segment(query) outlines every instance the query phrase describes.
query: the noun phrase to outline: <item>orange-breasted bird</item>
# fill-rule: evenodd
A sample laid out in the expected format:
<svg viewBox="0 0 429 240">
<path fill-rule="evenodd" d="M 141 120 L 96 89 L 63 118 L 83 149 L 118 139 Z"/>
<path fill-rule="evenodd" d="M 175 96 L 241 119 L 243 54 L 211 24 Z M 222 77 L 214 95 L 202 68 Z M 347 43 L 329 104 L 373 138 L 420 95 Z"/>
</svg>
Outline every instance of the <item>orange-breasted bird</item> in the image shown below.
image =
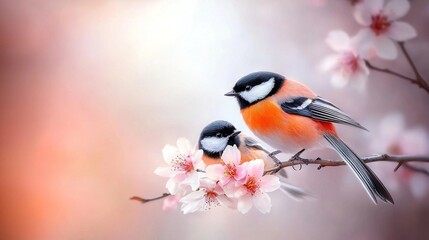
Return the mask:
<svg viewBox="0 0 429 240">
<path fill-rule="evenodd" d="M 323 140 L 327 141 L 343 159 L 359 179 L 373 201 L 377 204 L 377 197 L 386 202 L 394 203 L 390 194 L 383 184 L 374 173 L 361 159 L 357 154 L 340 139 L 333 123 L 349 125 L 362 129 L 366 129 L 333 104 L 317 95 L 306 86 L 298 82 L 287 79 L 282 75 L 270 72 L 256 72 L 245 76 L 238 80 L 232 90 L 224 95 L 229 96 L 234 96 L 238 101 L 243 119 L 247 125 L 256 136 L 278 150 L 292 153 L 302 149 L 307 149 L 323 145 Z"/>
<path fill-rule="evenodd" d="M 269 152 L 265 149 L 255 140 L 237 130 L 231 123 L 222 120 L 218 120 L 207 125 L 201 132 L 198 143 L 198 148 L 203 150 L 203 160 L 206 165 L 217 164 L 221 164 L 222 162 L 221 157 L 223 152 L 228 145 L 232 146 L 236 144 L 241 156 L 241 163 L 242 163 L 256 159 L 262 159 L 265 164 L 265 169 L 269 169 L 274 166 L 273 162 L 274 158 L 271 157 Z M 281 182 L 282 189 L 295 200 L 312 199 L 312 195 L 300 188 L 290 184 L 284 181 L 285 176 L 285 172 L 282 173 L 283 178 Z"/>
</svg>

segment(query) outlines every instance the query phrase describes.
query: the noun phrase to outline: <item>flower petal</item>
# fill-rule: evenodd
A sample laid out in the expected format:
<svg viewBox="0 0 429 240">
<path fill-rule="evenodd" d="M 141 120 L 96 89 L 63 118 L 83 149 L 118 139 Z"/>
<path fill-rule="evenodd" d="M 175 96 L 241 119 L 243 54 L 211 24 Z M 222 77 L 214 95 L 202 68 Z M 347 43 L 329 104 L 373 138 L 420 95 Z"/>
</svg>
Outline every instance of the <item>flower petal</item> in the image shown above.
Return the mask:
<svg viewBox="0 0 429 240">
<path fill-rule="evenodd" d="M 194 167 L 195 168 L 201 169 L 205 169 L 206 166 L 205 165 L 203 160 L 202 162 L 203 150 L 198 150 L 191 156 L 191 160 Z"/>
<path fill-rule="evenodd" d="M 372 14 L 373 14 L 369 8 L 365 3 L 361 3 L 363 4 L 356 5 L 356 6 L 353 13 L 355 20 L 360 24 L 364 26 L 368 26 L 371 24 L 372 20 Z"/>
<path fill-rule="evenodd" d="M 370 14 L 375 14 L 381 12 L 379 11 L 383 10 L 384 0 L 364 0 L 363 4 L 360 5 L 365 5 L 367 9 L 372 13 Z"/>
<path fill-rule="evenodd" d="M 325 41 L 334 51 L 341 51 L 348 50 L 350 46 L 350 38 L 346 32 L 337 30 L 335 31 L 333 31 L 329 32 L 328 36 Z"/>
<path fill-rule="evenodd" d="M 383 13 L 387 16 L 390 21 L 398 19 L 406 15 L 408 12 L 410 8 L 410 4 L 408 0 L 390 0 L 385 6 L 383 10 Z"/>
<path fill-rule="evenodd" d="M 231 182 L 232 178 L 230 176 L 224 175 L 219 179 L 219 183 L 222 187 L 223 186 Z"/>
<path fill-rule="evenodd" d="M 330 71 L 335 69 L 338 68 L 339 64 L 339 60 L 340 56 L 339 54 L 334 54 L 336 55 L 331 55 L 324 58 L 321 63 L 320 66 L 320 70 L 325 72 L 326 71 Z"/>
<path fill-rule="evenodd" d="M 411 39 L 417 36 L 417 33 L 413 26 L 407 23 L 398 21 L 394 21 L 396 22 L 392 22 L 387 32 L 387 35 L 394 40 L 399 41 L 406 41 Z"/>
<path fill-rule="evenodd" d="M 394 43 L 391 39 L 384 35 L 380 35 L 376 40 L 375 42 L 375 46 L 376 52 L 379 57 L 384 59 L 391 60 L 395 59 L 397 56 L 397 49 Z"/>
<path fill-rule="evenodd" d="M 218 195 L 217 198 L 221 205 L 226 206 L 229 208 L 235 209 L 237 207 L 237 203 L 232 199 L 227 197 L 226 195 L 222 194 L 223 195 Z"/>
<path fill-rule="evenodd" d="M 365 73 L 365 70 L 360 70 L 362 71 L 358 71 L 351 75 L 349 80 L 353 85 L 356 89 L 358 89 L 361 93 L 365 92 L 366 88 L 366 85 L 368 77 L 369 74 Z"/>
<path fill-rule="evenodd" d="M 348 84 L 349 80 L 345 75 L 340 72 L 336 72 L 338 73 L 334 73 L 331 78 L 331 83 L 333 87 L 338 88 L 342 88 Z"/>
<path fill-rule="evenodd" d="M 241 154 L 237 146 L 235 145 L 233 145 L 232 148 L 233 158 L 233 162 L 235 166 L 241 165 L 240 164 L 241 158 Z"/>
<path fill-rule="evenodd" d="M 179 138 L 177 141 L 177 145 L 178 149 L 181 154 L 188 155 L 190 154 L 192 149 L 191 144 L 189 140 L 185 138 Z"/>
<path fill-rule="evenodd" d="M 358 61 L 358 65 L 359 71 L 357 72 L 359 72 L 367 76 L 368 76 L 370 72 L 368 67 L 367 66 L 365 62 L 361 57 Z"/>
<path fill-rule="evenodd" d="M 206 171 L 206 176 L 214 180 L 219 180 L 224 176 L 225 170 L 225 166 L 220 164 L 213 164 L 208 166 L 207 167 L 205 171 Z"/>
<path fill-rule="evenodd" d="M 177 173 L 173 171 L 172 171 L 171 167 L 159 167 L 155 169 L 154 173 L 160 176 L 165 177 L 174 177 Z"/>
<path fill-rule="evenodd" d="M 229 164 L 231 163 L 235 165 L 239 165 L 240 163 L 240 159 L 241 157 L 240 152 L 236 146 L 235 145 L 233 146 L 228 145 L 225 149 L 221 157 L 222 159 L 225 164 Z"/>
<path fill-rule="evenodd" d="M 257 160 L 254 160 L 247 162 L 246 169 L 247 169 L 247 173 L 249 176 L 253 176 L 259 179 L 260 178 L 262 177 L 264 170 L 264 164 L 263 160 L 259 159 L 255 159 Z"/>
<path fill-rule="evenodd" d="M 262 177 L 260 181 L 260 187 L 261 191 L 266 192 L 271 192 L 276 190 L 280 188 L 280 181 L 278 177 L 276 176 L 270 175 L 266 175 Z"/>
<path fill-rule="evenodd" d="M 235 182 L 231 181 L 230 182 L 222 186 L 222 188 L 227 196 L 232 198 L 239 197 L 245 194 L 248 191 L 244 192 L 240 190 L 242 190 L 242 187 L 235 184 Z"/>
<path fill-rule="evenodd" d="M 184 214 L 192 213 L 202 209 L 205 201 L 204 197 L 203 199 L 197 201 L 186 203 L 183 204 L 181 208 Z"/>
<path fill-rule="evenodd" d="M 370 59 L 374 57 L 375 57 L 375 53 L 373 49 L 373 46 L 376 40 L 376 36 L 374 32 L 369 28 L 366 28 L 362 29 L 352 38 L 351 42 L 352 48 L 357 52 L 355 53 L 365 59 Z"/>
<path fill-rule="evenodd" d="M 180 199 L 180 196 L 178 195 L 171 195 L 167 197 L 166 197 L 163 202 L 162 210 L 165 211 L 175 210 L 177 207 L 178 203 Z"/>
<path fill-rule="evenodd" d="M 217 185 L 215 180 L 210 179 L 206 177 L 200 179 L 200 186 L 201 188 L 210 189 L 214 189 Z"/>
<path fill-rule="evenodd" d="M 184 174 L 177 174 L 176 176 L 169 179 L 166 184 L 166 187 L 170 194 L 174 195 L 178 193 L 179 189 L 179 183 L 187 176 Z"/>
<path fill-rule="evenodd" d="M 204 198 L 204 197 L 206 193 L 204 190 L 198 190 L 200 191 L 196 191 L 192 192 L 180 199 L 180 202 L 185 203 L 187 203 L 199 200 Z"/>
<path fill-rule="evenodd" d="M 246 194 L 238 199 L 237 206 L 237 210 L 241 212 L 243 214 L 247 213 L 251 208 L 252 206 L 252 199 L 250 194 Z"/>
<path fill-rule="evenodd" d="M 189 185 L 194 192 L 200 185 L 200 181 L 198 173 L 195 171 L 193 171 L 188 173 L 187 174 L 186 178 L 182 181 L 182 184 Z"/>
<path fill-rule="evenodd" d="M 265 214 L 266 213 L 270 212 L 272 204 L 271 205 L 271 200 L 268 194 L 262 192 L 258 192 L 253 196 L 252 201 L 255 206 L 260 212 Z"/>
<path fill-rule="evenodd" d="M 178 149 L 174 146 L 167 144 L 167 146 L 166 144 L 162 150 L 163 157 L 166 163 L 170 165 L 171 165 L 171 162 L 179 153 Z"/>
<path fill-rule="evenodd" d="M 236 173 L 234 177 L 235 180 L 237 181 L 245 179 L 247 172 L 245 166 L 244 166 L 241 165 L 236 167 Z"/>
</svg>

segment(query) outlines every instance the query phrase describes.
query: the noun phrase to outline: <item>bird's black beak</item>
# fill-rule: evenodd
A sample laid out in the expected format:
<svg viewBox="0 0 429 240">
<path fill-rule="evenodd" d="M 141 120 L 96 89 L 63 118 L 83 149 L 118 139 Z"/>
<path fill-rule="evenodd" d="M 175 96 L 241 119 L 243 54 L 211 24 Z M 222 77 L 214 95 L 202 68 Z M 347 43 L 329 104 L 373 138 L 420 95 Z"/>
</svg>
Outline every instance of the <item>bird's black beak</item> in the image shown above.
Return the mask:
<svg viewBox="0 0 429 240">
<path fill-rule="evenodd" d="M 233 90 L 225 94 L 225 96 L 238 96 L 238 93 L 237 93 Z"/>
<path fill-rule="evenodd" d="M 232 137 L 234 137 L 240 134 L 242 132 L 240 131 L 236 131 L 230 135 L 230 139 Z"/>
</svg>

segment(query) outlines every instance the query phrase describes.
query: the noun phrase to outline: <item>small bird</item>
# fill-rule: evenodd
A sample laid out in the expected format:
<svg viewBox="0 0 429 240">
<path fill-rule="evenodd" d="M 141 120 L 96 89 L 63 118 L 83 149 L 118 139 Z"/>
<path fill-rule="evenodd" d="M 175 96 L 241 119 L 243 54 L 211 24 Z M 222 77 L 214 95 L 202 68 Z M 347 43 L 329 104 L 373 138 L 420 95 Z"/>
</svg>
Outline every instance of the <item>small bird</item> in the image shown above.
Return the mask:
<svg viewBox="0 0 429 240">
<path fill-rule="evenodd" d="M 203 160 L 206 165 L 217 164 L 222 163 L 221 157 L 223 152 L 228 145 L 233 146 L 235 144 L 240 152 L 241 158 L 240 164 L 242 163 L 256 159 L 262 159 L 265 164 L 265 170 L 274 167 L 274 161 L 279 161 L 271 156 L 278 153 L 277 151 L 272 153 L 263 148 L 257 141 L 237 130 L 231 123 L 222 120 L 218 120 L 207 125 L 201 132 L 198 143 L 198 148 L 203 150 Z M 291 197 L 296 200 L 313 199 L 314 197 L 305 190 L 285 182 L 286 174 L 283 170 L 280 174 L 282 190 Z"/>
<path fill-rule="evenodd" d="M 349 166 L 358 178 L 375 204 L 377 204 L 377 197 L 386 202 L 394 203 L 390 194 L 383 184 L 368 166 L 360 159 L 358 155 L 339 138 L 333 123 L 349 125 L 366 130 L 363 126 L 358 123 L 337 107 L 328 101 L 318 96 L 306 86 L 298 82 L 286 78 L 279 74 L 268 72 L 256 72 L 247 75 L 238 80 L 233 89 L 224 95 L 236 97 L 238 101 L 243 119 L 247 125 L 256 136 L 278 150 L 286 152 L 295 152 L 299 150 L 323 146 L 323 138 L 333 147 Z"/>
</svg>

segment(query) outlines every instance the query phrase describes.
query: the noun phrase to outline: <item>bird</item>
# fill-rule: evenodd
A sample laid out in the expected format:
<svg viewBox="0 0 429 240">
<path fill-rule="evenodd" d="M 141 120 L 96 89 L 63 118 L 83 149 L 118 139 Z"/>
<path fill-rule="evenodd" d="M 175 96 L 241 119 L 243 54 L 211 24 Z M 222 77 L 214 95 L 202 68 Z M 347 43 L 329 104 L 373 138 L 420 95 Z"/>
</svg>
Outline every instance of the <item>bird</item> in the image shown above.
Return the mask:
<svg viewBox="0 0 429 240">
<path fill-rule="evenodd" d="M 279 153 L 278 151 L 270 152 L 263 147 L 253 138 L 242 133 L 236 129 L 234 125 L 227 121 L 222 120 L 218 120 L 210 123 L 202 129 L 198 142 L 198 146 L 197 147 L 203 151 L 202 159 L 206 165 L 218 164 L 222 164 L 221 155 L 228 145 L 232 146 L 236 145 L 240 153 L 241 158 L 240 162 L 241 164 L 256 159 L 262 159 L 265 165 L 265 169 L 270 169 L 280 162 L 274 156 Z M 288 195 L 297 201 L 314 199 L 313 195 L 305 190 L 286 182 L 287 175 L 285 171 L 281 171 L 279 172 L 281 183 L 281 190 Z"/>
<path fill-rule="evenodd" d="M 377 199 L 394 204 L 393 199 L 387 189 L 375 174 L 363 161 L 338 135 L 334 123 L 347 125 L 366 130 L 363 126 L 354 120 L 339 108 L 327 100 L 317 95 L 309 88 L 303 84 L 276 73 L 265 71 L 261 71 L 249 74 L 239 79 L 231 91 L 225 94 L 225 96 L 235 97 L 238 102 L 243 120 L 252 132 L 260 139 L 280 151 L 292 153 L 304 149 L 323 147 L 328 143 L 341 157 L 356 175 L 374 203 L 378 203 Z"/>
</svg>

